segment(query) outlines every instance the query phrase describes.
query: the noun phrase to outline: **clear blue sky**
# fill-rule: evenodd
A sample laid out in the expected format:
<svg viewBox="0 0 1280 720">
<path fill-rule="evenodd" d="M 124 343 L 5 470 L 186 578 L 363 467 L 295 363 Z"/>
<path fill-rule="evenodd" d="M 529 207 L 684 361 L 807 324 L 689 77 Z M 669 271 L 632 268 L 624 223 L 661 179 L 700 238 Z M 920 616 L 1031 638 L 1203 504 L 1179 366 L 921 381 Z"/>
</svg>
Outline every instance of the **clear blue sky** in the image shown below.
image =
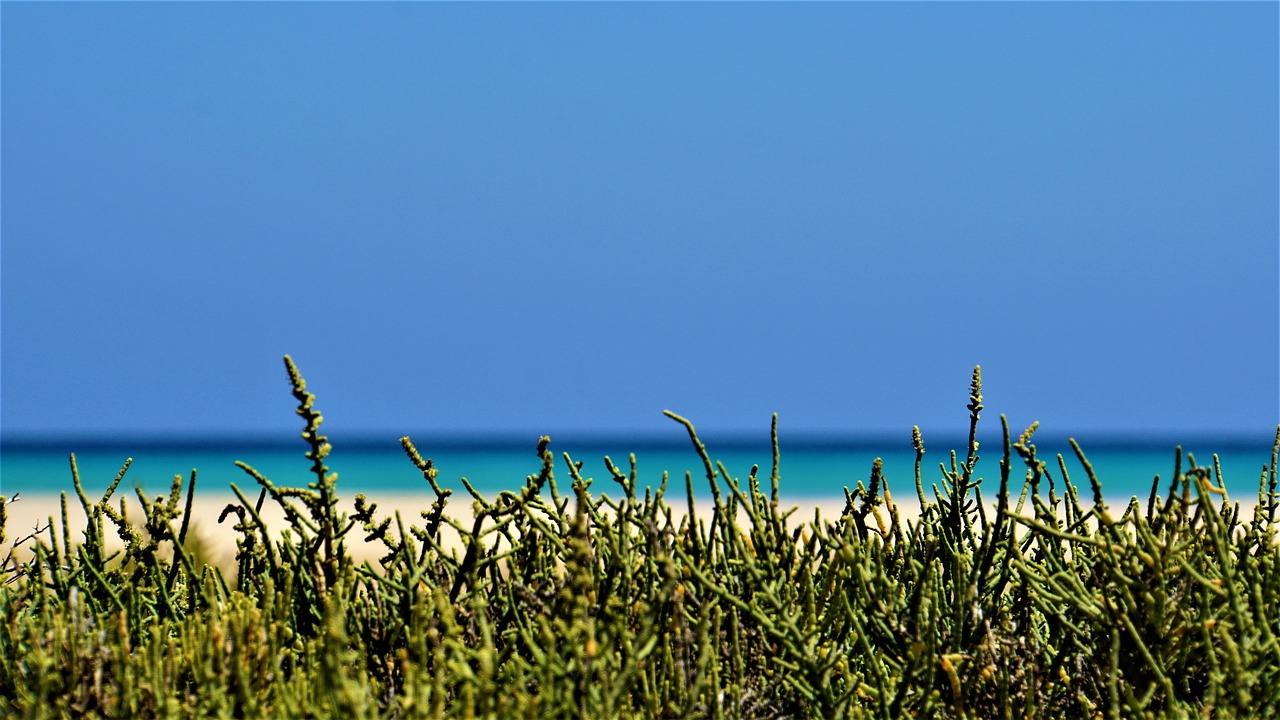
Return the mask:
<svg viewBox="0 0 1280 720">
<path fill-rule="evenodd" d="M 982 363 L 989 411 L 1060 433 L 1245 432 L 1266 440 L 1280 417 L 1277 3 L 719 4 L 62 4 L 2 3 L 2 432 L 9 433 L 297 432 L 280 356 L 291 352 L 317 393 L 330 433 L 669 430 L 661 409 L 678 410 L 709 430 L 766 432 L 771 411 L 794 431 L 963 431 L 969 371 Z"/>
</svg>

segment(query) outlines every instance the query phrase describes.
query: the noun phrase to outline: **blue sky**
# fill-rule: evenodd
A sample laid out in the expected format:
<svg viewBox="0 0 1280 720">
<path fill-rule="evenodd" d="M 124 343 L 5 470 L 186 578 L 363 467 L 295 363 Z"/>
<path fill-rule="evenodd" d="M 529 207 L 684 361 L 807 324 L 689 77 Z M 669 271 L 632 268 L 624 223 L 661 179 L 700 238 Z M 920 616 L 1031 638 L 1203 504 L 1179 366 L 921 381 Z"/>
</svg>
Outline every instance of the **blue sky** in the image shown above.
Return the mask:
<svg viewBox="0 0 1280 720">
<path fill-rule="evenodd" d="M 415 432 L 668 431 L 667 407 L 711 430 L 766 432 L 771 411 L 793 432 L 963 431 L 970 368 L 983 364 L 988 412 L 1062 433 L 1242 433 L 1268 439 L 1280 417 L 1280 241 L 1278 237 L 1277 3 L 436 4 L 5 4 L 0 9 L 2 78 L 0 430 L 7 434 L 166 434 L 297 431 L 280 357 L 291 352 L 318 395 L 331 435 Z"/>
</svg>

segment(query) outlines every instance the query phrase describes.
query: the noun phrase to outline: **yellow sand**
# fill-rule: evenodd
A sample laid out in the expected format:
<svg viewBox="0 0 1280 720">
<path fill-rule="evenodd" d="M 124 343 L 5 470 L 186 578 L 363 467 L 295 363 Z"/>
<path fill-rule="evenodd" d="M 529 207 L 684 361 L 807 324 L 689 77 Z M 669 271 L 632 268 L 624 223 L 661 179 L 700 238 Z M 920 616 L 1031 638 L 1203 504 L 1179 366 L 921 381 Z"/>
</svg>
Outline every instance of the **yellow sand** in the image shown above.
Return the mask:
<svg viewBox="0 0 1280 720">
<path fill-rule="evenodd" d="M 234 564 L 237 532 L 234 528 L 236 516 L 232 513 L 220 524 L 217 518 L 227 504 L 236 502 L 235 496 L 227 492 L 197 496 L 193 506 L 192 524 L 188 534 L 199 538 L 211 559 L 226 567 Z M 61 542 L 61 505 L 56 495 L 24 496 L 7 506 L 8 518 L 1 558 L 15 540 L 30 534 L 36 528 L 41 528 L 48 543 L 47 527 L 51 517 Z M 377 503 L 376 516 L 380 519 L 399 511 L 406 526 L 426 524 L 419 513 L 430 508 L 434 495 L 420 494 L 371 495 L 370 500 Z M 812 521 L 817 511 L 823 519 L 835 520 L 844 508 L 844 499 L 826 498 L 784 498 L 783 509 L 796 508 L 790 519 L 791 528 Z M 362 529 L 356 526 L 347 537 L 348 550 L 357 561 L 374 560 L 387 552 L 381 542 L 365 543 Z M 447 506 L 447 514 L 467 528 L 471 527 L 474 517 L 472 499 L 464 494 L 454 494 Z M 68 514 L 72 543 L 82 542 L 85 523 L 84 511 L 75 494 L 68 494 Z M 279 506 L 268 498 L 260 515 L 274 535 L 289 526 Z M 906 499 L 894 498 L 903 520 L 918 518 L 919 505 L 914 495 Z M 131 497 L 127 507 L 127 516 L 134 525 L 142 525 L 143 515 L 136 499 Z M 118 548 L 123 546 L 110 519 L 103 519 L 109 547 Z M 687 508 L 683 498 L 668 498 L 675 522 L 679 522 Z M 1251 518 L 1256 499 L 1249 498 L 1241 502 L 1241 517 L 1244 522 Z M 701 500 L 697 507 L 698 516 L 705 522 L 712 514 L 711 500 Z M 448 530 L 445 534 L 445 546 L 460 546 L 456 533 Z M 1114 518 L 1123 513 L 1124 501 L 1111 504 Z M 339 506 L 348 513 L 353 512 L 353 499 L 347 498 Z M 994 517 L 995 511 L 993 502 L 988 515 Z M 745 515 L 740 515 L 740 522 L 747 522 Z M 1216 505 L 1222 498 L 1214 497 Z"/>
<path fill-rule="evenodd" d="M 198 495 L 194 502 L 189 536 L 197 536 L 213 559 L 223 565 L 233 564 L 238 532 L 234 528 L 238 517 L 230 513 L 221 524 L 217 520 L 228 503 L 238 503 L 234 495 L 225 492 L 216 498 Z M 42 536 L 48 543 L 47 527 L 52 517 L 60 542 L 62 537 L 61 506 L 58 497 L 43 495 L 33 497 L 24 495 L 7 507 L 5 553 L 14 540 L 30 534 L 36 527 L 43 530 Z M 426 525 L 419 512 L 430 509 L 435 496 L 428 494 L 371 495 L 369 499 L 377 504 L 376 515 L 380 520 L 398 511 L 405 525 Z M 844 507 L 844 500 L 825 500 L 800 499 L 790 504 L 783 503 L 784 508 L 798 507 L 791 523 L 812 521 L 816 509 L 826 519 L 836 519 Z M 358 560 L 373 560 L 386 553 L 386 548 L 380 542 L 364 543 L 364 531 L 356 526 L 347 537 L 349 552 Z M 456 494 L 449 498 L 445 513 L 469 529 L 474 521 L 472 497 Z M 71 493 L 68 497 L 68 519 L 73 543 L 82 542 L 85 524 L 85 513 L 77 497 Z M 289 526 L 280 507 L 268 497 L 260 515 L 274 536 Z M 144 518 L 136 498 L 127 498 L 126 513 L 132 524 L 142 525 Z M 110 548 L 123 547 L 110 520 L 104 517 L 104 530 Z M 700 518 L 710 518 L 712 511 L 711 500 L 698 502 L 697 512 Z M 671 502 L 674 521 L 679 522 L 686 510 L 686 502 Z M 445 533 L 446 545 L 459 546 L 456 533 L 450 530 Z M 353 499 L 344 499 L 340 504 L 342 510 L 350 514 L 354 509 Z M 176 520 L 173 524 L 175 533 L 180 527 Z M 118 507 L 118 497 L 112 501 Z M 256 500 L 256 493 L 249 499 Z"/>
</svg>

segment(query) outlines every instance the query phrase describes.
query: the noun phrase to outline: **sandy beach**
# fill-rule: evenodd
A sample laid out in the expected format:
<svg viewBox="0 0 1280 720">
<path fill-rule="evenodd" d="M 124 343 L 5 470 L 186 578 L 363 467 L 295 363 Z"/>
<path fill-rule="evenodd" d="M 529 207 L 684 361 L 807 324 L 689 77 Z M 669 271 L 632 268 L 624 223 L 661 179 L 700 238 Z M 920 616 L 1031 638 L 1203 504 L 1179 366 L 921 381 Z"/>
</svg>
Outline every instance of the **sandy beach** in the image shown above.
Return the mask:
<svg viewBox="0 0 1280 720">
<path fill-rule="evenodd" d="M 218 518 L 228 504 L 239 504 L 235 496 L 229 493 L 195 497 L 189 536 L 197 536 L 212 559 L 224 566 L 233 565 L 236 548 L 236 514 L 230 514 L 219 524 Z M 43 495 L 33 497 L 24 495 L 7 506 L 4 548 L 38 528 L 48 543 L 48 525 L 52 521 L 59 538 L 62 538 L 61 502 L 57 496 Z M 429 510 L 434 499 L 431 494 L 372 495 L 369 500 L 377 504 L 376 516 L 380 519 L 399 512 L 406 526 L 425 524 L 419 512 Z M 816 512 L 826 519 L 836 519 L 844 507 L 844 500 L 797 498 L 789 503 L 784 500 L 781 506 L 797 508 L 791 519 L 792 525 L 812 521 Z M 366 543 L 361 529 L 355 527 L 347 537 L 348 549 L 357 561 L 374 561 L 387 551 L 380 542 Z M 453 495 L 446 506 L 446 514 L 469 529 L 475 517 L 472 497 Z M 86 514 L 77 497 L 70 493 L 67 498 L 67 517 L 73 543 L 83 540 Z M 260 514 L 273 536 L 289 526 L 279 505 L 267 499 Z M 126 516 L 134 526 L 143 524 L 143 512 L 135 496 L 126 499 Z M 110 520 L 104 518 L 104 530 L 111 548 L 124 547 Z M 687 511 L 687 503 L 682 498 L 668 498 L 677 524 Z M 709 499 L 697 502 L 697 512 L 700 518 L 710 517 L 713 505 Z M 909 505 L 904 503 L 901 512 L 906 516 L 913 516 L 919 511 L 914 499 Z M 446 531 L 446 546 L 461 547 L 456 532 Z M 354 512 L 354 499 L 340 500 L 340 507 L 347 513 Z M 118 497 L 112 501 L 118 507 Z"/>
<path fill-rule="evenodd" d="M 194 499 L 190 535 L 198 538 L 204 551 L 211 559 L 225 567 L 233 566 L 236 547 L 236 514 L 230 514 L 219 524 L 218 517 L 229 504 L 239 504 L 233 493 L 207 493 Z M 61 503 L 58 497 L 50 495 L 23 496 L 7 506 L 4 552 L 17 540 L 39 528 L 48 543 L 48 525 L 52 520 L 58 536 L 62 537 Z M 419 513 L 430 509 L 433 498 L 429 493 L 373 495 L 369 499 L 377 504 L 376 517 L 385 518 L 398 511 L 406 526 L 425 524 Z M 844 500 L 835 498 L 783 498 L 781 504 L 784 510 L 795 508 L 789 522 L 792 528 L 814 521 L 815 514 L 824 519 L 835 519 L 844 509 Z M 368 560 L 373 562 L 386 552 L 381 542 L 366 543 L 361 528 L 355 528 L 347 537 L 349 552 L 358 562 Z M 475 517 L 472 497 L 453 495 L 446 508 L 446 514 L 469 529 Z M 86 514 L 77 497 L 70 493 L 67 498 L 67 515 L 73 543 L 83 540 Z M 280 506 L 268 499 L 261 512 L 262 518 L 274 536 L 289 526 Z M 918 517 L 920 503 L 913 494 L 906 499 L 893 498 L 903 521 Z M 132 524 L 141 525 L 144 517 L 136 497 L 127 496 L 126 515 Z M 667 497 L 674 519 L 678 524 L 688 510 L 684 497 Z M 1240 502 L 1242 521 L 1251 518 L 1256 498 L 1233 498 L 1232 502 Z M 123 547 L 112 522 L 104 519 L 104 530 L 111 548 Z M 697 501 L 697 513 L 701 519 L 710 518 L 712 510 L 710 498 Z M 1111 510 L 1117 518 L 1128 501 L 1120 498 L 1109 498 Z M 446 530 L 445 547 L 460 548 L 461 543 L 456 532 Z M 354 512 L 353 497 L 339 502 L 343 512 Z M 990 502 L 989 516 L 995 516 L 994 502 Z"/>
</svg>

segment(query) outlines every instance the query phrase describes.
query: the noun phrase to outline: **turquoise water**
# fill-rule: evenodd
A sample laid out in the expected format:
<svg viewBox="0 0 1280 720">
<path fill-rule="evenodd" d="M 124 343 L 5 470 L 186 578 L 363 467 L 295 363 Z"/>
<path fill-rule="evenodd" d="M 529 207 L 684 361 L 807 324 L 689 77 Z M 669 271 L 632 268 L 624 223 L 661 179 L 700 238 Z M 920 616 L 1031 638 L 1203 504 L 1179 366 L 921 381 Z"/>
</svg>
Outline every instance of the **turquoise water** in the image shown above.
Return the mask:
<svg viewBox="0 0 1280 720">
<path fill-rule="evenodd" d="M 90 496 L 103 492 L 127 457 L 135 458 L 122 487 L 143 487 L 149 495 L 165 493 L 175 474 L 187 475 L 198 468 L 198 496 L 220 493 L 233 500 L 227 485 L 235 481 L 242 489 L 255 488 L 256 482 L 233 464 L 238 459 L 250 464 L 279 485 L 303 485 L 312 480 L 304 446 L 223 445 L 183 446 L 123 441 L 116 443 L 97 443 L 76 452 L 82 482 Z M 889 488 L 898 499 L 914 497 L 914 453 L 908 443 L 871 445 L 802 443 L 781 446 L 780 485 L 783 498 L 843 498 L 843 488 L 868 479 L 874 458 L 882 457 Z M 421 454 L 434 459 L 442 485 L 464 494 L 460 478 L 465 476 L 480 492 L 490 494 L 522 486 L 526 475 L 538 473 L 541 465 L 532 445 L 485 445 L 453 444 L 435 449 L 420 445 Z M 327 463 L 339 474 L 338 489 L 343 495 L 365 492 L 376 501 L 378 494 L 421 493 L 429 499 L 431 490 L 395 442 L 351 448 L 336 447 Z M 1174 445 L 1102 443 L 1083 447 L 1110 499 L 1147 498 L 1155 473 L 1168 480 L 1174 467 Z M 0 451 L 0 494 L 39 496 L 73 491 L 67 455 L 73 443 L 6 443 Z M 1212 453 L 1218 452 L 1229 492 L 1236 500 L 1256 498 L 1260 471 L 1270 461 L 1271 442 L 1205 441 L 1183 443 L 1200 464 L 1212 465 Z M 669 496 L 683 497 L 685 471 L 692 473 L 696 495 L 710 494 L 701 461 L 689 444 L 636 447 L 639 487 L 660 485 L 663 469 L 670 472 Z M 561 451 L 568 449 L 574 461 L 583 461 L 582 474 L 596 479 L 593 490 L 617 496 L 620 490 L 605 468 L 603 457 L 608 454 L 623 471 L 628 469 L 628 442 L 621 440 L 556 447 L 556 481 L 567 491 L 570 475 Z M 710 454 L 744 483 L 754 463 L 759 463 L 762 486 L 767 487 L 772 457 L 768 445 L 707 443 Z M 1038 443 L 1039 457 L 1048 460 L 1055 479 L 1060 477 L 1053 454 L 1063 452 L 1072 481 L 1088 491 L 1087 475 L 1065 442 Z M 949 461 L 949 448 L 963 449 L 963 442 L 937 443 L 927 440 L 922 473 L 926 489 L 941 478 L 938 462 Z M 986 478 L 984 493 L 994 493 L 999 477 L 1000 444 L 990 440 L 983 443 L 976 474 Z M 1015 453 L 1013 478 L 1020 478 L 1026 470 Z"/>
</svg>

